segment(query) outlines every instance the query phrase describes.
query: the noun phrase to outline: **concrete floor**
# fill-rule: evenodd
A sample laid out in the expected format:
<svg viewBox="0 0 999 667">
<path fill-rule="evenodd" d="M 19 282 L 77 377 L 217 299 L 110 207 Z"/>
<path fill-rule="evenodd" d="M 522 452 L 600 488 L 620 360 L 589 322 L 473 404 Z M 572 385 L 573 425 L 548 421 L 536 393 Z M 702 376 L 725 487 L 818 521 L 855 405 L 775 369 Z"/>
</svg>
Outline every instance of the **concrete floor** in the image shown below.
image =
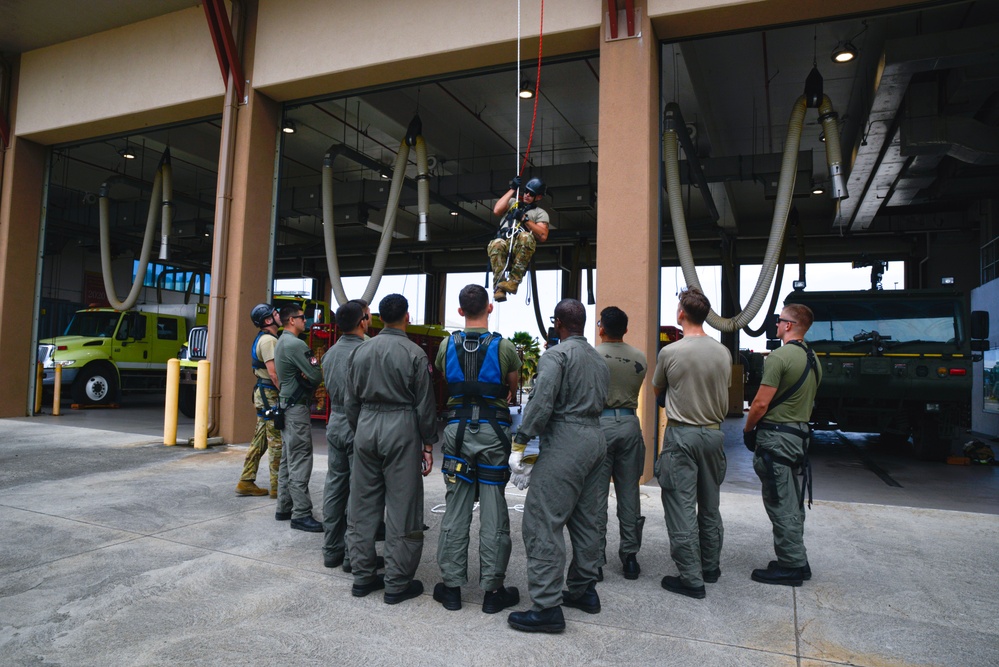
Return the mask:
<svg viewBox="0 0 999 667">
<path fill-rule="evenodd" d="M 425 522 L 430 526 L 418 575 L 429 592 L 414 600 L 390 608 L 376 594 L 359 600 L 350 596 L 351 576 L 322 567 L 319 535 L 293 531 L 273 518 L 274 501 L 234 495 L 246 444 L 197 450 L 162 446 L 162 417 L 155 403 L 114 411 L 69 411 L 61 417 L 4 420 L 0 445 L 0 664 L 146 665 L 173 664 L 558 665 L 982 665 L 999 665 L 999 575 L 992 556 L 999 538 L 997 469 L 924 464 L 879 451 L 866 439 L 824 433 L 814 448 L 815 506 L 808 514 L 806 537 L 814 578 L 798 590 L 752 583 L 748 572 L 773 557 L 769 530 L 749 456 L 736 436 L 742 420 L 729 420 L 729 472 L 721 495 L 726 537 L 720 582 L 709 585 L 706 600 L 692 600 L 665 592 L 658 585 L 662 574 L 674 574 L 657 485 L 643 486 L 643 508 L 647 517 L 639 581 L 625 581 L 616 562 L 610 563 L 598 588 L 604 610 L 597 616 L 566 608 L 567 631 L 555 636 L 524 635 L 507 628 L 505 613 L 489 616 L 480 612 L 482 593 L 473 585 L 463 587 L 464 610 L 447 613 L 428 594 L 439 578 L 435 558 L 445 490 L 438 474 L 426 478 Z M 508 491 L 514 546 L 507 583 L 526 591 L 521 526 L 523 491 Z M 314 503 L 320 501 L 326 461 L 322 428 L 314 428 L 316 458 L 311 487 Z M 611 497 L 609 554 L 616 551 L 616 522 Z M 478 577 L 474 534 L 469 574 Z M 180 436 L 190 436 L 190 420 L 181 420 Z"/>
</svg>

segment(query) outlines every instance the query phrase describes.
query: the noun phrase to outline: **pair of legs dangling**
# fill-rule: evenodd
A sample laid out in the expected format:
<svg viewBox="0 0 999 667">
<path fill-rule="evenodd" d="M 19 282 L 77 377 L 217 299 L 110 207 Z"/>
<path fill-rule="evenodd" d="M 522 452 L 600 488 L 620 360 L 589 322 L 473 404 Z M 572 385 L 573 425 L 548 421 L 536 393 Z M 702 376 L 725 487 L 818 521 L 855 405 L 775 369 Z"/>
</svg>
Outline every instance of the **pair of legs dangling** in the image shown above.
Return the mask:
<svg viewBox="0 0 999 667">
<path fill-rule="evenodd" d="M 508 294 L 516 294 L 520 284 L 527 270 L 537 244 L 536 240 L 533 234 L 529 232 L 523 232 L 513 235 L 512 239 L 498 238 L 491 241 L 487 250 L 493 275 L 494 301 L 502 302 L 506 300 Z"/>
</svg>

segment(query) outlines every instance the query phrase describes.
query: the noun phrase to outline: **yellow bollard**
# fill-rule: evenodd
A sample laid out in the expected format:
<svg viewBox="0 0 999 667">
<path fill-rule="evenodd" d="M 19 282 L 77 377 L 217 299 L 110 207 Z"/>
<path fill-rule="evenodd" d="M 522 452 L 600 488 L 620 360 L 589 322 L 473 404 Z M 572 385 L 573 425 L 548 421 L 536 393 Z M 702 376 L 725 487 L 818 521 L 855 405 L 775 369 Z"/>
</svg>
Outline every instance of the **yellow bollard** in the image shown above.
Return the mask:
<svg viewBox="0 0 999 667">
<path fill-rule="evenodd" d="M 42 411 L 43 391 L 43 382 L 44 372 L 42 363 L 38 362 L 36 365 L 36 377 L 35 394 L 34 413 L 38 414 Z"/>
<path fill-rule="evenodd" d="M 60 416 L 61 402 L 62 364 L 55 363 L 54 368 L 53 404 L 52 416 Z"/>
<path fill-rule="evenodd" d="M 177 436 L 179 383 L 180 367 L 180 360 L 175 358 L 167 361 L 166 389 L 164 419 L 164 444 L 168 446 L 175 446 Z"/>
<path fill-rule="evenodd" d="M 207 449 L 208 410 L 209 394 L 210 362 L 206 360 L 200 360 L 197 365 L 196 404 L 195 408 L 194 437 L 194 449 Z"/>
</svg>

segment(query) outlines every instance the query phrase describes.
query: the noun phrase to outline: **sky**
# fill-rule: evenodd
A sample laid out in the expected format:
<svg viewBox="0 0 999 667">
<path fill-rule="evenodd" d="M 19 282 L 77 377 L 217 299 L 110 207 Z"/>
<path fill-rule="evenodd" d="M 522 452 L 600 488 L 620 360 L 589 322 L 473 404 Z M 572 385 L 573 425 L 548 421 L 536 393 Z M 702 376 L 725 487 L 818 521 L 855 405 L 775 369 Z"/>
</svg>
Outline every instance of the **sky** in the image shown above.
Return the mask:
<svg viewBox="0 0 999 667">
<path fill-rule="evenodd" d="M 509 338 L 517 331 L 525 331 L 542 341 L 530 299 L 529 285 L 526 278 L 517 295 L 510 295 L 505 303 L 495 305 L 489 328 Z M 853 269 L 849 263 L 811 264 L 806 266 L 807 291 L 870 290 L 870 268 Z M 377 303 L 389 293 L 401 293 L 409 299 L 411 323 L 425 323 L 424 301 L 425 277 L 421 275 L 383 276 L 373 300 L 373 310 L 377 310 Z M 484 272 L 448 274 L 445 308 L 445 327 L 450 330 L 461 328 L 463 321 L 457 312 L 458 293 L 466 284 L 475 283 L 485 285 Z M 685 284 L 681 268 L 666 267 L 661 272 L 660 324 L 675 325 L 676 295 Z M 553 311 L 561 291 L 561 271 L 540 271 L 538 275 L 542 314 L 546 321 Z M 702 289 L 716 310 L 720 309 L 720 267 L 706 266 L 697 270 Z M 759 274 L 759 265 L 742 266 L 740 305 L 748 303 Z M 904 262 L 890 262 L 881 282 L 885 290 L 904 288 Z M 286 279 L 275 282 L 275 291 L 291 291 L 311 297 L 311 279 Z M 586 338 L 595 345 L 596 306 L 586 305 L 589 296 L 584 275 L 582 299 L 587 311 Z M 798 279 L 798 263 L 788 263 L 779 292 L 779 304 L 792 289 L 792 282 Z M 367 287 L 368 278 L 346 278 L 343 282 L 347 297 L 359 298 Z M 765 337 L 753 339 L 742 333 L 740 347 L 761 350 L 765 350 Z M 751 322 L 751 328 L 759 328 L 771 297 L 769 289 L 762 309 Z M 706 325 L 706 331 L 717 339 L 720 333 Z M 335 312 L 335 300 L 328 294 L 326 298 Z M 598 275 L 594 272 L 595 289 L 599 290 Z"/>
</svg>

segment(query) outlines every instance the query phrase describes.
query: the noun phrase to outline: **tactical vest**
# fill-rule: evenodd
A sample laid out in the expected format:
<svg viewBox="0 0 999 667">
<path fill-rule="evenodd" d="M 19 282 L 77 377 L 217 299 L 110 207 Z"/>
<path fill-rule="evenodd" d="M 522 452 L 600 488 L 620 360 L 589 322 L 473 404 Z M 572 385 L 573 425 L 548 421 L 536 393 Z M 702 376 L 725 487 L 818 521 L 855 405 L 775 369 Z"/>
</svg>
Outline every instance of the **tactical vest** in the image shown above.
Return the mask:
<svg viewBox="0 0 999 667">
<path fill-rule="evenodd" d="M 257 352 L 257 346 L 260 339 L 263 335 L 275 336 L 269 332 L 264 330 L 260 330 L 254 340 L 251 347 L 251 352 L 252 368 L 255 370 L 265 370 L 267 367 L 265 362 L 259 359 Z"/>
</svg>

